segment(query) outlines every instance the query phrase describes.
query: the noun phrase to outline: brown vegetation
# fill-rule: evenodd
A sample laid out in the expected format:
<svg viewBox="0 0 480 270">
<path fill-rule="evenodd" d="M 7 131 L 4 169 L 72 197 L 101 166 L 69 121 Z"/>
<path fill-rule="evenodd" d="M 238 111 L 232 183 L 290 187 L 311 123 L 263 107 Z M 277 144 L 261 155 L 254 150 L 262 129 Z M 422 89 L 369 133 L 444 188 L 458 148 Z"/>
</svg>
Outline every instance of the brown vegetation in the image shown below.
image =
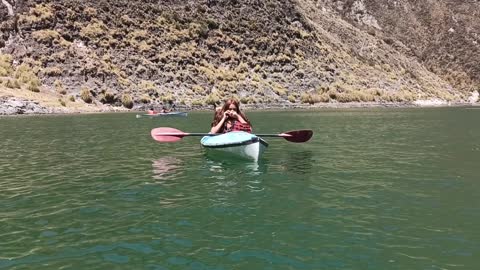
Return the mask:
<svg viewBox="0 0 480 270">
<path fill-rule="evenodd" d="M 480 19 L 472 13 L 480 14 L 479 5 L 466 3 L 458 4 L 449 0 L 419 2 L 411 0 L 387 2 L 376 0 L 355 1 L 311 0 L 286 1 L 270 0 L 261 1 L 253 0 L 238 1 L 218 0 L 183 1 L 175 0 L 163 5 L 157 1 L 108 0 L 84 1 L 63 0 L 59 1 L 41 1 L 26 0 L 18 2 L 15 28 L 5 10 L 0 9 L 0 28 L 5 34 L 0 35 L 0 78 L 3 85 L 9 88 L 22 88 L 41 93 L 50 89 L 60 97 L 62 106 L 66 106 L 77 97 L 90 104 L 106 104 L 130 108 L 143 104 L 157 104 L 175 101 L 190 106 L 204 106 L 216 103 L 228 96 L 235 96 L 246 104 L 314 104 L 330 102 L 411 102 L 418 99 L 438 98 L 447 101 L 465 101 L 472 91 L 480 88 L 479 52 Z"/>
</svg>

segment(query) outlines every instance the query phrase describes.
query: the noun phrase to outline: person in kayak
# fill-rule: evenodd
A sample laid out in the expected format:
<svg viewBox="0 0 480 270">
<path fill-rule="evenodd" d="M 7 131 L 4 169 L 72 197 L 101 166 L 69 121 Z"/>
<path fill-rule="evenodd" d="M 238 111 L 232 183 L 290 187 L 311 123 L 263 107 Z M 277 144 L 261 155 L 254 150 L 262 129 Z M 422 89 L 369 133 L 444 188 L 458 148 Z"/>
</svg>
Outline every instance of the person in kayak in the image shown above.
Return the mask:
<svg viewBox="0 0 480 270">
<path fill-rule="evenodd" d="M 211 125 L 211 129 L 210 133 L 226 133 L 232 131 L 242 131 L 251 132 L 252 130 L 250 122 L 243 112 L 240 109 L 240 103 L 235 99 L 230 99 L 224 102 L 226 103 L 220 108 L 216 109 L 213 121 Z"/>
<path fill-rule="evenodd" d="M 156 112 L 152 106 L 148 111 L 148 114 L 152 115 L 153 114 L 157 114 L 157 110 Z"/>
<path fill-rule="evenodd" d="M 165 107 L 167 106 L 163 106 L 161 111 L 159 112 L 162 113 L 168 113 L 171 111 Z"/>
</svg>

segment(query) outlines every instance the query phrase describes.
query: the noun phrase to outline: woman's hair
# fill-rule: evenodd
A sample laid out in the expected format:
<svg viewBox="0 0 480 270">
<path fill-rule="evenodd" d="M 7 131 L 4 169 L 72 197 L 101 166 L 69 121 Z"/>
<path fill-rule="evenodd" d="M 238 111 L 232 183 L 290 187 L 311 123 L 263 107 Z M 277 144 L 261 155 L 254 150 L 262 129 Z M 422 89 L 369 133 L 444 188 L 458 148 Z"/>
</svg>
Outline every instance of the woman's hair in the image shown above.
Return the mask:
<svg viewBox="0 0 480 270">
<path fill-rule="evenodd" d="M 216 109 L 215 112 L 214 118 L 211 125 L 212 127 L 218 124 L 222 118 L 225 111 L 227 111 L 230 105 L 233 104 L 235 105 L 237 109 L 236 112 L 238 114 L 250 125 L 251 125 L 250 122 L 243 112 L 241 111 L 240 107 L 240 103 L 238 100 L 234 99 L 229 99 L 225 101 L 224 105 L 220 108 Z"/>
</svg>

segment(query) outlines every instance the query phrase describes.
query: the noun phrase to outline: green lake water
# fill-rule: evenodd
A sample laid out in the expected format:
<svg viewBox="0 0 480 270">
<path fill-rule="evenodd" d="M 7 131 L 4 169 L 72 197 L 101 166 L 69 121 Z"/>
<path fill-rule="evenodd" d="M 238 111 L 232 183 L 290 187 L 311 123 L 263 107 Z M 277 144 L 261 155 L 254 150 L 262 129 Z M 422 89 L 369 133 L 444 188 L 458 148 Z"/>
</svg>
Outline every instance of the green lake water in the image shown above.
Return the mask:
<svg viewBox="0 0 480 270">
<path fill-rule="evenodd" d="M 185 118 L 136 118 L 133 113 L 78 115 L 0 117 L 0 269 L 337 269 L 480 269 L 480 110 L 461 108 L 434 108 L 430 109 L 346 109 L 340 110 L 247 112 L 256 133 L 279 133 L 294 129 L 311 128 L 315 136 L 307 143 L 295 144 L 280 138 L 267 138 L 269 146 L 259 163 L 229 159 L 219 159 L 204 152 L 199 143 L 200 137 L 186 137 L 177 143 L 159 144 L 150 137 L 150 129 L 157 127 L 174 127 L 186 132 L 207 132 L 212 116 L 210 112 L 192 112 Z"/>
</svg>

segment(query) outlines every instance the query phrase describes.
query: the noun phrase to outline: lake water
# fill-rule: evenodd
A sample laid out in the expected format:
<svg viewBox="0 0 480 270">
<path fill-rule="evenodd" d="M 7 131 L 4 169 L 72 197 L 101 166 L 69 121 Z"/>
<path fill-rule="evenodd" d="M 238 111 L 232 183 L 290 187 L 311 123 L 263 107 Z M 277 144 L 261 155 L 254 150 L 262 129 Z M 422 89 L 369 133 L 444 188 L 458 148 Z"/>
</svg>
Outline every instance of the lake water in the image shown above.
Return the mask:
<svg viewBox="0 0 480 270">
<path fill-rule="evenodd" d="M 183 118 L 136 118 L 134 113 L 22 117 L 1 117 L 0 123 L 0 269 L 355 269 L 480 269 L 480 110 L 461 108 L 433 108 L 429 109 L 354 109 L 307 111 L 247 112 L 257 133 L 280 133 L 288 130 L 309 128 L 314 130 L 314 137 L 307 143 L 295 144 L 280 138 L 266 138 L 270 145 L 259 163 L 219 158 L 205 154 L 199 143 L 200 137 L 186 137 L 176 143 L 160 144 L 150 138 L 150 129 L 157 127 L 174 127 L 186 132 L 207 132 L 213 114 L 205 112 L 193 112 Z"/>
</svg>

